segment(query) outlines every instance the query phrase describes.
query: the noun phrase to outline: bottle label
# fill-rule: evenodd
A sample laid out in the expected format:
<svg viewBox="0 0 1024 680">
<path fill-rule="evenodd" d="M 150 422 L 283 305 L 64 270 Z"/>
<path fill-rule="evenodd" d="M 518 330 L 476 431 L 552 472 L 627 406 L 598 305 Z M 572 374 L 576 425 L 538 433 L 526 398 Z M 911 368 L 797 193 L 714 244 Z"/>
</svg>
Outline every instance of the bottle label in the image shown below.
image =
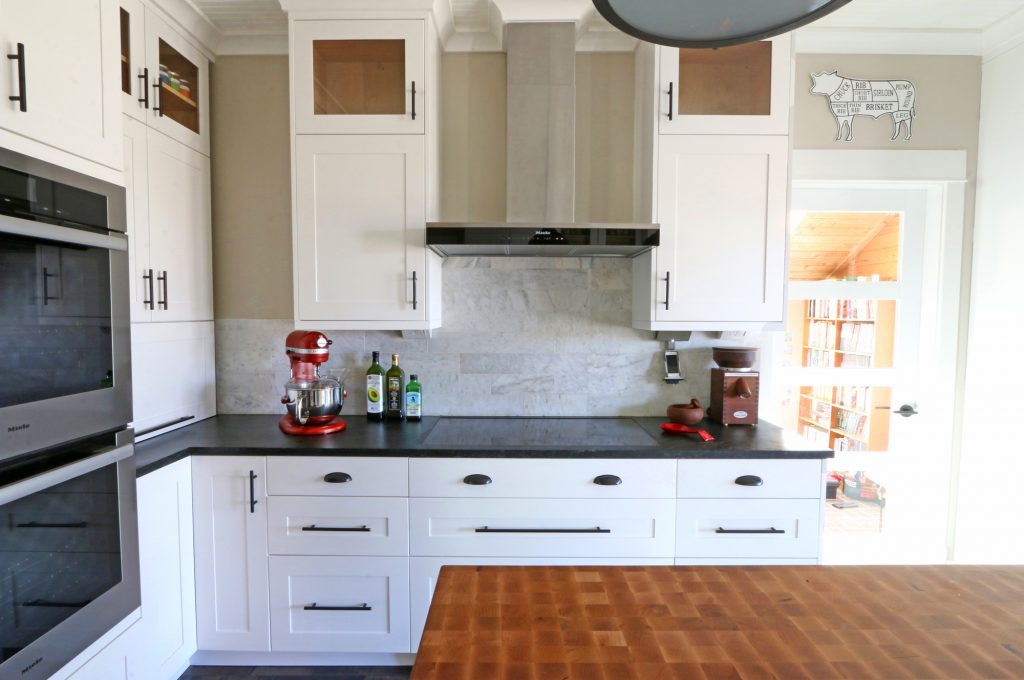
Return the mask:
<svg viewBox="0 0 1024 680">
<path fill-rule="evenodd" d="M 421 392 L 406 392 L 406 413 L 407 417 L 420 417 L 421 413 Z"/>
<path fill-rule="evenodd" d="M 388 407 L 389 411 L 402 411 L 401 399 L 402 387 L 402 381 L 400 377 L 388 377 Z"/>
<path fill-rule="evenodd" d="M 383 386 L 383 377 L 379 375 L 371 374 L 367 376 L 367 412 L 375 414 L 382 413 L 384 409 Z"/>
</svg>

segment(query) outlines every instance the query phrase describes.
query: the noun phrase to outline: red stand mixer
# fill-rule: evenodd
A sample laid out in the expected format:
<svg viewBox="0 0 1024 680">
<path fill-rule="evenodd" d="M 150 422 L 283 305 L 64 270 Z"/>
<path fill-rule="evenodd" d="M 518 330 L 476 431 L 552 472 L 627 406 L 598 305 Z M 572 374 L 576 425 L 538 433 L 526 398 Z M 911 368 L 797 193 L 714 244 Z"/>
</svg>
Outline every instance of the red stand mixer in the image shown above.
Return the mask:
<svg viewBox="0 0 1024 680">
<path fill-rule="evenodd" d="M 291 367 L 291 377 L 285 386 L 286 395 L 280 400 L 287 408 L 288 412 L 278 423 L 283 432 L 293 435 L 318 435 L 339 432 L 346 428 L 346 422 L 338 417 L 347 394 L 341 381 L 331 377 L 319 377 L 319 367 L 329 360 L 329 346 L 333 343 L 324 334 L 316 331 L 293 331 L 286 337 L 286 351 Z"/>
</svg>

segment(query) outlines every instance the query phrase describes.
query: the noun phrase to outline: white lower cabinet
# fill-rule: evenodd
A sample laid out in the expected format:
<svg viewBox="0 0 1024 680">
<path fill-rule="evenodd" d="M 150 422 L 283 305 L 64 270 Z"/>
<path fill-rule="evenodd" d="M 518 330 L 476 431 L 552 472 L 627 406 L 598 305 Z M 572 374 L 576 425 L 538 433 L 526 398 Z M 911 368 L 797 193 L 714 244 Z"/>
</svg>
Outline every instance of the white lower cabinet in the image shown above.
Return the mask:
<svg viewBox="0 0 1024 680">
<path fill-rule="evenodd" d="M 270 553 L 277 555 L 408 555 L 408 500 L 404 498 L 352 498 L 271 496 L 268 500 L 268 528 Z"/>
<path fill-rule="evenodd" d="M 677 507 L 677 527 L 676 552 L 677 556 L 728 558 L 814 558 L 818 556 L 820 500 L 815 499 L 762 499 L 750 501 L 727 499 L 679 499 Z"/>
<path fill-rule="evenodd" d="M 409 561 L 407 557 L 340 557 L 278 556 L 270 557 L 270 584 L 271 646 L 274 651 L 349 652 L 409 652 Z"/>
</svg>

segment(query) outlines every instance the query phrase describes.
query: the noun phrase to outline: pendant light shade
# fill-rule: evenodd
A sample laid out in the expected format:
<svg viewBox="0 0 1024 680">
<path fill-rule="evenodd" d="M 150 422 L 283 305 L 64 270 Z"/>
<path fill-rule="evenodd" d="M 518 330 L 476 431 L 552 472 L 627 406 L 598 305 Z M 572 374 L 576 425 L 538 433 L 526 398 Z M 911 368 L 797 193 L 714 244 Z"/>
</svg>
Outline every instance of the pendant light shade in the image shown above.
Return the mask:
<svg viewBox="0 0 1024 680">
<path fill-rule="evenodd" d="M 811 22 L 847 4 L 850 0 L 593 0 L 598 11 L 612 24 L 624 32 L 647 42 L 678 47 L 722 47 L 755 41 L 787 32 Z"/>
</svg>

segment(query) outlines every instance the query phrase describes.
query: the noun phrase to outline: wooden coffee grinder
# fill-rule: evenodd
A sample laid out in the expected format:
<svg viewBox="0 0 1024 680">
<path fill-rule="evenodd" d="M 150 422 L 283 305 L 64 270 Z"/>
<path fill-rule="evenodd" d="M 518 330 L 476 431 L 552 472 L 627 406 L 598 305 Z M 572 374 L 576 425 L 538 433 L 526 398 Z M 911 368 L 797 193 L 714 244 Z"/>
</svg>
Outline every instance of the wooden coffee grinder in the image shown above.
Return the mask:
<svg viewBox="0 0 1024 680">
<path fill-rule="evenodd" d="M 759 373 L 752 368 L 757 359 L 757 348 L 714 347 L 713 358 L 719 367 L 711 369 L 711 391 L 710 404 L 707 410 L 708 416 L 715 421 L 727 425 L 739 424 L 754 425 L 758 420 Z"/>
</svg>

